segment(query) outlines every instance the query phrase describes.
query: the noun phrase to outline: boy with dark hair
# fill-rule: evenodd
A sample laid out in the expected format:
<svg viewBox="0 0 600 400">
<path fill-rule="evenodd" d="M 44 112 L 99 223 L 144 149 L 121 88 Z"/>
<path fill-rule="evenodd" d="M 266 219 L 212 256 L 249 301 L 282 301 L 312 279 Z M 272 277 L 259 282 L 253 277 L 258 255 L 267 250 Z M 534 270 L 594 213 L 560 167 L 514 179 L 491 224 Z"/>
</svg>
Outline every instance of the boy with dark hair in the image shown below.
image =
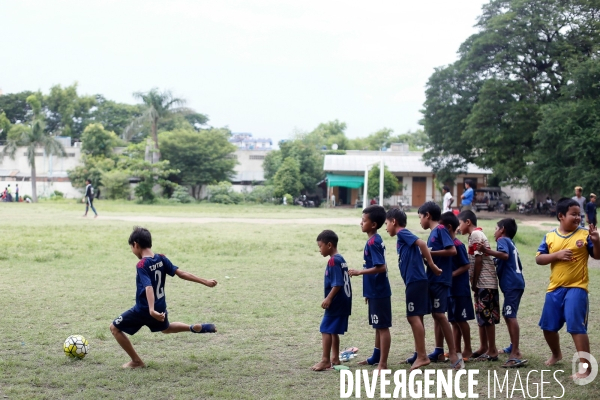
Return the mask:
<svg viewBox="0 0 600 400">
<path fill-rule="evenodd" d="M 406 311 L 407 319 L 412 329 L 415 345 L 415 352 L 412 357 L 406 360 L 407 363 L 412 364 L 411 371 L 427 365 L 431 362 L 426 353 L 425 332 L 423 316 L 430 313 L 430 307 L 428 291 L 428 280 L 423 260 L 427 261 L 427 267 L 439 276 L 442 272 L 435 264 L 425 241 L 417 237 L 406 228 L 407 220 L 406 214 L 398 208 L 391 208 L 386 215 L 386 230 L 391 237 L 397 236 L 397 243 L 398 263 L 401 276 L 406 286 L 405 293 Z"/>
<path fill-rule="evenodd" d="M 320 253 L 324 257 L 330 257 L 325 270 L 324 281 L 324 293 L 325 297 L 320 306 L 325 310 L 320 329 L 322 336 L 322 360 L 310 368 L 315 371 L 329 370 L 335 365 L 340 365 L 339 334 L 343 335 L 348 329 L 348 320 L 351 313 L 352 290 L 346 262 L 342 256 L 337 250 L 338 237 L 332 230 L 324 230 L 317 236 L 317 243 Z"/>
<path fill-rule="evenodd" d="M 586 214 L 589 226 L 596 226 L 597 223 L 597 219 L 596 212 L 597 214 L 595 200 L 596 202 L 596 196 L 593 192 L 590 195 L 590 200 L 586 205 Z"/>
<path fill-rule="evenodd" d="M 430 250 L 434 263 L 442 270 L 442 275 L 436 275 L 431 270 L 427 270 L 429 295 L 431 306 L 432 316 L 434 320 L 434 332 L 438 331 L 435 350 L 427 356 L 433 361 L 445 360 L 443 346 L 438 340 L 445 339 L 448 346 L 448 355 L 453 368 L 464 367 L 462 357 L 457 355 L 451 327 L 445 314 L 448 307 L 448 300 L 452 283 L 452 275 L 453 263 L 452 259 L 457 253 L 454 243 L 449 233 L 444 226 L 439 224 L 442 209 L 434 202 L 430 201 L 421 206 L 418 211 L 421 228 L 432 230 L 426 244 Z"/>
<path fill-rule="evenodd" d="M 95 219 L 98 215 L 93 205 L 94 193 L 94 189 L 93 187 L 90 179 L 86 179 L 86 184 L 85 195 L 84 200 L 86 204 L 86 208 L 85 213 L 83 217 L 86 217 L 89 210 L 89 208 L 91 208 L 95 215 L 94 217 Z"/>
<path fill-rule="evenodd" d="M 517 231 L 517 225 L 515 220 L 511 218 L 508 218 L 498 221 L 494 236 L 497 243 L 497 251 L 494 251 L 479 244 L 478 250 L 486 254 L 496 258 L 497 272 L 500 288 L 504 295 L 504 302 L 502 310 L 502 314 L 506 323 L 511 341 L 510 345 L 500 352 L 509 354 L 509 359 L 501 367 L 511 368 L 522 366 L 526 364 L 528 360 L 524 360 L 520 351 L 519 342 L 520 331 L 517 319 L 517 315 L 520 303 L 525 287 L 525 283 L 522 271 L 522 266 L 513 239 Z"/>
<path fill-rule="evenodd" d="M 454 199 L 451 193 L 450 192 L 450 188 L 446 185 L 444 185 L 442 189 L 443 191 L 443 198 L 442 202 L 443 202 L 442 208 L 442 212 L 451 212 L 452 210 L 452 205 L 454 201 Z"/>
<path fill-rule="evenodd" d="M 160 331 L 165 334 L 189 331 L 193 333 L 213 333 L 217 331 L 213 324 L 197 324 L 189 325 L 179 322 L 169 322 L 165 294 L 165 287 L 166 275 L 177 276 L 182 279 L 202 284 L 209 287 L 217 286 L 217 281 L 204 279 L 183 271 L 172 264 L 168 258 L 161 254 L 152 253 L 152 240 L 150 232 L 146 228 L 135 227 L 129 238 L 129 244 L 134 255 L 138 256 L 136 283 L 136 305 L 122 314 L 111 323 L 110 328 L 112 334 L 120 345 L 130 357 L 131 361 L 123 365 L 123 368 L 138 368 L 146 366 L 136 352 L 131 342 L 125 334 L 134 335 L 142 326 L 146 326 L 153 332 Z"/>
<path fill-rule="evenodd" d="M 588 285 L 589 281 L 588 266 L 588 258 L 600 259 L 600 235 L 595 227 L 590 227 L 589 231 L 580 227 L 581 210 L 578 202 L 572 199 L 560 199 L 557 205 L 557 218 L 560 222 L 559 227 L 546 234 L 539 247 L 536 257 L 536 264 L 541 265 L 551 264 L 550 282 L 547 291 L 543 309 L 539 324 L 553 355 L 544 363 L 549 366 L 553 365 L 562 359 L 559 336 L 558 332 L 566 322 L 568 331 L 572 336 L 577 352 L 590 353 L 589 339 L 587 333 L 587 325 L 589 308 L 588 297 Z M 580 354 L 579 372 L 573 375 L 573 380 L 582 380 L 582 384 L 589 383 L 584 380 L 591 374 L 591 363 L 585 358 L 584 354 Z M 589 364 L 587 368 L 583 368 L 585 364 Z"/>
<path fill-rule="evenodd" d="M 386 213 L 384 208 L 378 205 L 374 205 L 364 208 L 360 225 L 363 232 L 369 236 L 364 249 L 364 264 L 362 270 L 349 270 L 350 276 L 363 275 L 363 295 L 368 306 L 369 323 L 375 330 L 375 346 L 372 356 L 363 361 L 359 362 L 359 365 L 378 365 L 379 370 L 387 369 L 387 360 L 391 343 L 391 338 L 389 329 L 392 325 L 391 298 L 391 292 L 385 259 L 385 246 L 381 237 L 376 231 L 385 223 Z"/>
<path fill-rule="evenodd" d="M 586 201 L 585 197 L 582 196 L 583 190 L 581 186 L 577 186 L 573 189 L 575 190 L 575 194 L 576 195 L 571 198 L 576 201 L 580 207 L 581 219 L 581 228 L 585 227 L 585 211 Z"/>
<path fill-rule="evenodd" d="M 472 358 L 481 361 L 498 361 L 498 352 L 495 341 L 495 325 L 499 323 L 500 317 L 498 283 L 495 265 L 491 256 L 484 255 L 479 249 L 479 243 L 489 249 L 489 242 L 482 229 L 477 227 L 477 217 L 471 210 L 463 211 L 458 215 L 460 233 L 469 235 L 468 244 L 468 250 L 470 265 L 469 273 L 474 299 L 476 317 L 479 328 L 480 348 L 472 354 Z"/>
<path fill-rule="evenodd" d="M 467 250 L 464 244 L 456 238 L 456 234 L 459 224 L 458 218 L 451 212 L 446 212 L 441 215 L 440 224 L 445 226 L 452 238 L 457 251 L 457 255 L 453 257 L 452 285 L 448 302 L 448 320 L 451 324 L 453 329 L 453 335 L 457 353 L 461 353 L 464 359 L 468 360 L 472 354 L 470 327 L 468 321 L 475 319 L 473 305 L 470 290 L 469 277 L 468 273 L 470 266 Z M 441 345 L 443 340 L 438 338 L 439 334 L 436 330 L 436 341 Z M 464 338 L 464 348 L 461 352 L 461 342 Z"/>
</svg>

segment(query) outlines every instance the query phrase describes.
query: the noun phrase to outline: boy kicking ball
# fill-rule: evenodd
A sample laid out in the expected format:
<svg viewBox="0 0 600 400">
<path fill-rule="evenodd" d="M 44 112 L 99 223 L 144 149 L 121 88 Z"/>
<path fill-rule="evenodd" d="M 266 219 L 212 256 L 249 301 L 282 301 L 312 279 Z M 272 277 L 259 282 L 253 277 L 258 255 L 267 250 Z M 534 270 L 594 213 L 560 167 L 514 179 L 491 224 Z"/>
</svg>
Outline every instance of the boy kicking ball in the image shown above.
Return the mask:
<svg viewBox="0 0 600 400">
<path fill-rule="evenodd" d="M 175 266 L 164 255 L 152 253 L 152 240 L 150 232 L 146 228 L 135 227 L 129 238 L 129 244 L 133 253 L 138 257 L 136 282 L 137 288 L 135 306 L 122 314 L 111 323 L 110 328 L 111 332 L 119 344 L 130 357 L 131 361 L 123 365 L 123 368 L 138 368 L 145 367 L 144 363 L 136 352 L 126 334 L 133 335 L 143 326 L 147 326 L 152 332 L 175 333 L 190 331 L 194 333 L 213 333 L 217 331 L 213 324 L 197 324 L 189 325 L 179 322 L 169 323 L 165 294 L 165 287 L 166 275 L 177 276 L 182 279 L 202 284 L 209 287 L 217 286 L 217 281 L 200 278 L 181 270 Z"/>
</svg>

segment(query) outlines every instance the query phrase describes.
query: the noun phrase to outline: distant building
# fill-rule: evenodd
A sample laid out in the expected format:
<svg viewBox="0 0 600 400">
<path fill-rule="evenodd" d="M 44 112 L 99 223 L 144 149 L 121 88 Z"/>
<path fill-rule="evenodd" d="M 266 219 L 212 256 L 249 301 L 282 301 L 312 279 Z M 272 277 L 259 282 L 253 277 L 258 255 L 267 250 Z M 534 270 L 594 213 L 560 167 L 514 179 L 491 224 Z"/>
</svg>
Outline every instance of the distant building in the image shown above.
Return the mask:
<svg viewBox="0 0 600 400">
<path fill-rule="evenodd" d="M 383 200 L 385 204 L 397 205 L 400 200 L 403 204 L 417 207 L 431 200 L 440 201 L 441 195 L 435 185 L 435 175 L 430 167 L 423 161 L 421 152 L 410 152 L 407 145 L 399 144 L 394 144 L 386 151 L 361 151 L 349 150 L 343 155 L 325 155 L 324 168 L 327 178 L 323 185 L 329 184 L 330 192 L 328 196 L 335 195 L 337 204 L 354 205 L 358 202 L 362 202 L 364 187 L 364 173 L 382 160 L 389 171 L 395 175 L 400 185 L 400 191 L 390 198 Z M 458 206 L 464 189 L 464 181 L 468 179 L 476 182 L 477 186 L 485 186 L 487 178 L 491 171 L 469 164 L 466 173 L 457 176 L 455 185 L 449 185 L 455 201 L 453 206 Z"/>
<path fill-rule="evenodd" d="M 232 179 L 233 189 L 239 192 L 245 189 L 249 191 L 252 190 L 252 187 L 258 185 L 263 185 L 265 181 L 263 163 L 266 156 L 271 150 L 247 150 L 241 149 L 230 155 L 238 161 L 238 163 L 235 167 L 235 174 Z"/>
<path fill-rule="evenodd" d="M 271 150 L 273 145 L 271 139 L 263 138 L 253 138 L 251 133 L 233 133 L 229 140 L 229 142 L 237 146 L 241 150 Z"/>
</svg>

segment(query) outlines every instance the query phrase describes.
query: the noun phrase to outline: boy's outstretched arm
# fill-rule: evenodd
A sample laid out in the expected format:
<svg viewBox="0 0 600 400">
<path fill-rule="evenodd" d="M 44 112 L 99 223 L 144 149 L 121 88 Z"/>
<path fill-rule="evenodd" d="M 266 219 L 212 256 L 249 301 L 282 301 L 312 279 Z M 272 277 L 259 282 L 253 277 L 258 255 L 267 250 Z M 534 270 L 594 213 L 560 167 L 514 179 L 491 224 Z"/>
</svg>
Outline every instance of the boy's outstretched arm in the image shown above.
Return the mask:
<svg viewBox="0 0 600 400">
<path fill-rule="evenodd" d="M 431 253 L 425 241 L 421 239 L 419 239 L 415 241 L 415 243 L 419 248 L 423 256 L 427 262 L 429 267 L 437 276 L 441 275 L 442 271 L 434 262 L 431 256 Z"/>
<path fill-rule="evenodd" d="M 152 286 L 145 286 L 145 291 L 149 308 L 150 314 L 152 317 L 162 322 L 165 320 L 165 313 L 160 313 L 156 312 L 154 308 L 155 300 L 154 291 Z"/>
<path fill-rule="evenodd" d="M 180 270 L 182 269 L 178 269 L 174 272 L 178 277 L 185 280 L 194 282 L 202 284 L 209 287 L 213 287 L 217 285 L 217 281 L 213 279 L 208 280 L 196 276 L 190 273 Z"/>
<path fill-rule="evenodd" d="M 451 257 L 455 256 L 457 254 L 456 247 L 454 246 L 450 246 L 442 250 L 430 251 L 430 252 L 432 256 Z"/>
<path fill-rule="evenodd" d="M 478 244 L 478 251 L 480 251 L 485 254 L 505 261 L 509 259 L 509 254 L 504 252 L 496 251 L 489 248 L 486 248 L 482 243 Z"/>
<path fill-rule="evenodd" d="M 350 276 L 355 276 L 380 273 L 385 273 L 387 270 L 386 264 L 381 264 L 383 265 L 377 265 L 372 268 L 359 270 L 351 269 L 348 271 Z"/>
</svg>

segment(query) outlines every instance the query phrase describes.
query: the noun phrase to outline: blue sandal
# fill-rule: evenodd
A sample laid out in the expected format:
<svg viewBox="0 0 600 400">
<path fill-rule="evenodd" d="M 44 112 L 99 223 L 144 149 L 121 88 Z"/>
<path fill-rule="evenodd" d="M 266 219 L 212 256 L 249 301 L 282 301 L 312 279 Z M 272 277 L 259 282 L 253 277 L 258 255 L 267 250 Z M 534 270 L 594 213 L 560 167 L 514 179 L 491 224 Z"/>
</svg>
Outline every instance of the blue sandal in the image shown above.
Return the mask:
<svg viewBox="0 0 600 400">
<path fill-rule="evenodd" d="M 216 333 L 217 331 L 216 326 L 213 324 L 201 324 L 202 327 L 200 331 L 195 331 L 193 328 L 194 324 L 191 324 L 189 328 L 192 333 Z"/>
</svg>

